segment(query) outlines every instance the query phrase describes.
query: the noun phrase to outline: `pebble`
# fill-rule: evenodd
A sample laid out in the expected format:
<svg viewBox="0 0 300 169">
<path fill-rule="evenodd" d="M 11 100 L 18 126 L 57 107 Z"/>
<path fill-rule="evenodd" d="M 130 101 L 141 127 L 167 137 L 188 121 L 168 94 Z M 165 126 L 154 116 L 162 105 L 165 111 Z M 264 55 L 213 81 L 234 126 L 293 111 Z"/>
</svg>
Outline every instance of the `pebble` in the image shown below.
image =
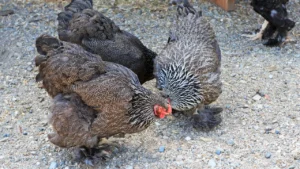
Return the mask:
<svg viewBox="0 0 300 169">
<path fill-rule="evenodd" d="M 220 150 L 216 150 L 215 154 L 216 153 L 218 155 L 222 154 L 221 153 L 221 151 Z"/>
<path fill-rule="evenodd" d="M 58 167 L 58 164 L 55 162 L 51 162 L 50 167 L 49 165 L 49 169 L 54 169 Z"/>
<path fill-rule="evenodd" d="M 6 137 L 2 139 L 1 138 L 0 142 L 4 142 L 8 140 L 8 137 Z"/>
<path fill-rule="evenodd" d="M 292 153 L 294 160 L 300 160 L 300 150 L 298 149 L 296 149 L 292 151 Z"/>
<path fill-rule="evenodd" d="M 265 155 L 265 158 L 269 159 L 271 157 L 271 153 L 269 152 L 268 151 Z"/>
<path fill-rule="evenodd" d="M 210 159 L 208 163 L 208 164 L 211 168 L 215 168 L 216 167 L 216 163 L 214 159 Z"/>
<path fill-rule="evenodd" d="M 227 141 L 227 144 L 231 146 L 235 145 L 234 144 L 234 141 L 231 139 Z"/>
<path fill-rule="evenodd" d="M 23 135 L 28 135 L 28 133 L 27 132 L 23 132 Z"/>
<path fill-rule="evenodd" d="M 275 129 L 275 134 L 280 134 L 280 131 L 276 130 Z"/>
<path fill-rule="evenodd" d="M 256 101 L 259 101 L 261 98 L 262 97 L 258 94 L 256 94 L 252 99 Z"/>
<path fill-rule="evenodd" d="M 126 169 L 133 169 L 133 166 L 126 166 Z"/>
<path fill-rule="evenodd" d="M 0 16 L 6 16 L 14 14 L 14 11 L 12 10 L 0 10 Z"/>
<path fill-rule="evenodd" d="M 188 136 L 184 138 L 186 139 L 184 140 L 190 141 L 191 139 L 192 138 Z"/>
<path fill-rule="evenodd" d="M 200 137 L 200 140 L 206 142 L 211 142 L 213 140 L 210 138 Z"/>
<path fill-rule="evenodd" d="M 160 146 L 159 148 L 159 152 L 161 152 L 161 153 L 165 151 L 165 147 L 164 146 Z"/>
<path fill-rule="evenodd" d="M 262 97 L 264 97 L 265 96 L 265 92 L 261 90 L 260 90 L 256 93 Z"/>
<path fill-rule="evenodd" d="M 11 135 L 9 134 L 4 134 L 3 137 L 9 137 Z"/>
</svg>

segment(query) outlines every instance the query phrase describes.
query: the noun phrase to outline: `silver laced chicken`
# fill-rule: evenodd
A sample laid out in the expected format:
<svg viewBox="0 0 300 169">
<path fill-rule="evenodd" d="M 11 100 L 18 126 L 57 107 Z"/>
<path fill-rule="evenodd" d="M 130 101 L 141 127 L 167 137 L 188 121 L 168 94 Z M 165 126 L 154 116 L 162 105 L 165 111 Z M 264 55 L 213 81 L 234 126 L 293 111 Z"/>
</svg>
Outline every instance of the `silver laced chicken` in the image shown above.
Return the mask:
<svg viewBox="0 0 300 169">
<path fill-rule="evenodd" d="M 167 45 L 155 60 L 154 73 L 156 80 L 156 87 L 160 90 L 162 95 L 170 100 L 173 109 L 180 112 L 184 112 L 192 115 L 192 120 L 194 128 L 204 130 L 211 129 L 220 123 L 221 119 L 217 114 L 223 111 L 221 107 L 209 108 L 208 105 L 213 102 L 216 101 L 222 92 L 222 84 L 220 79 L 221 53 L 214 31 L 210 24 L 205 18 L 201 17 L 201 13 L 196 11 L 189 3 L 187 0 L 183 0 L 183 5 L 178 4 L 177 13 L 177 19 L 170 32 L 170 36 Z"/>
</svg>

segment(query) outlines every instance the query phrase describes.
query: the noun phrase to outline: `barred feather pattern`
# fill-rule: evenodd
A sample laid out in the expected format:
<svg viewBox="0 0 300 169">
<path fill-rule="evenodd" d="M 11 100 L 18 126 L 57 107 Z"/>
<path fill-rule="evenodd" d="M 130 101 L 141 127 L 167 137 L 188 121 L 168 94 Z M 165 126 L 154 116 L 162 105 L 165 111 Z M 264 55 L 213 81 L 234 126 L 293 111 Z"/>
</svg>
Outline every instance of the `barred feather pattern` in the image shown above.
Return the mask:
<svg viewBox="0 0 300 169">
<path fill-rule="evenodd" d="M 215 36 L 214 30 L 206 19 L 190 13 L 186 17 L 179 16 L 171 30 L 170 41 L 162 52 L 157 57 L 155 61 L 155 76 L 157 79 L 157 87 L 162 89 L 163 93 L 167 94 L 171 100 L 172 108 L 181 111 L 186 111 L 196 107 L 200 104 L 209 104 L 217 99 L 222 92 L 221 87 L 222 85 L 220 79 L 221 53 L 217 42 Z"/>
</svg>

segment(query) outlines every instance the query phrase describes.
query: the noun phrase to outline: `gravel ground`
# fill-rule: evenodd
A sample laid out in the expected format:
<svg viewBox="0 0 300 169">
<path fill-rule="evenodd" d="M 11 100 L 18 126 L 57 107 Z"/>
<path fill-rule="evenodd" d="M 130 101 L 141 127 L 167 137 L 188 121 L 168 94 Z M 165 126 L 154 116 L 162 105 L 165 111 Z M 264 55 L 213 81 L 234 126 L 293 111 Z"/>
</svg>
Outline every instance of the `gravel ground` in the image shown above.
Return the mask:
<svg viewBox="0 0 300 169">
<path fill-rule="evenodd" d="M 258 28 L 263 21 L 261 17 L 252 11 L 248 1 L 239 1 L 235 11 L 228 13 L 207 2 L 199 2 L 195 4 L 198 9 L 202 9 L 205 17 L 209 18 L 215 30 L 223 54 L 222 67 L 223 93 L 215 104 L 224 108 L 222 115 L 223 121 L 219 127 L 209 132 L 200 132 L 193 129 L 189 123 L 189 118 L 182 115 L 178 117 L 171 117 L 161 121 L 157 121 L 146 130 L 137 134 L 128 135 L 124 138 L 112 138 L 125 149 L 113 159 L 107 162 L 99 164 L 96 168 L 124 168 L 128 169 L 153 168 L 273 168 L 300 169 L 300 163 L 300 36 L 299 20 L 300 12 L 299 0 L 292 0 L 288 6 L 291 18 L 297 23 L 290 36 L 298 42 L 288 44 L 282 47 L 268 48 L 264 46 L 258 41 L 250 41 L 240 35 L 244 32 L 251 31 Z M 77 168 L 92 168 L 85 165 L 76 163 L 72 158 L 72 149 L 67 150 L 56 147 L 47 141 L 47 133 L 51 132 L 51 128 L 47 123 L 47 118 L 51 101 L 44 90 L 39 89 L 35 81 L 36 69 L 33 62 L 36 53 L 34 45 L 36 38 L 44 32 L 56 36 L 56 15 L 62 8 L 56 4 L 17 3 L 7 0 L 0 0 L 0 9 L 13 9 L 15 14 L 0 18 L 0 108 L 0 168 L 62 168 L 66 169 Z M 115 21 L 122 28 L 135 34 L 148 46 L 158 53 L 166 42 L 169 28 L 175 11 L 171 8 L 163 7 L 159 9 L 152 10 L 148 7 L 137 8 L 123 5 L 113 9 L 104 8 L 96 5 L 96 8 Z M 144 86 L 154 90 L 154 80 Z"/>
</svg>

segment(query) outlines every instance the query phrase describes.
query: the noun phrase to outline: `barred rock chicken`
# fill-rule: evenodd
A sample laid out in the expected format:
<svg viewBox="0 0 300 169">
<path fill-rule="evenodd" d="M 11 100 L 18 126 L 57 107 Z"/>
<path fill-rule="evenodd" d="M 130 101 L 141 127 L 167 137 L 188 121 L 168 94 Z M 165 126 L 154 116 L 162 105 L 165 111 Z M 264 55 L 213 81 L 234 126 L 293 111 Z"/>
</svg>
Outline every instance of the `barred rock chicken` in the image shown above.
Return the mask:
<svg viewBox="0 0 300 169">
<path fill-rule="evenodd" d="M 83 151 L 79 154 L 84 154 L 90 163 L 99 158 L 105 157 L 97 147 L 99 139 L 109 137 L 117 134 L 134 133 L 145 130 L 156 117 L 163 118 L 172 111 L 169 101 L 157 95 L 152 93 L 140 84 L 136 75 L 129 69 L 119 64 L 103 61 L 99 56 L 88 52 L 78 45 L 61 41 L 48 35 L 42 35 L 36 41 L 36 46 L 37 50 L 42 56 L 37 56 L 35 60 L 39 70 L 37 77 L 37 82 L 42 80 L 43 86 L 51 97 L 54 97 L 54 104 L 52 108 L 52 113 L 49 121 L 55 132 L 48 135 L 49 140 L 54 144 L 61 147 L 81 147 Z"/>
<path fill-rule="evenodd" d="M 73 0 L 70 4 L 65 7 L 65 11 L 58 14 L 58 32 L 60 40 L 61 40 L 78 44 L 84 47 L 88 51 L 101 56 L 103 60 L 120 64 L 127 67 L 137 74 L 141 83 L 153 79 L 153 61 L 157 54 L 146 47 L 143 44 L 137 37 L 127 32 L 122 30 L 111 20 L 99 12 L 93 9 L 93 4 L 92 0 Z"/>
<path fill-rule="evenodd" d="M 286 42 L 291 41 L 291 39 L 287 38 L 288 31 L 289 31 L 295 26 L 295 22 L 289 19 L 287 11 L 286 6 L 289 0 L 252 0 L 251 5 L 253 8 L 255 12 L 262 16 L 265 20 L 259 33 L 253 36 L 247 36 L 252 38 L 252 40 L 261 39 L 265 40 L 264 45 L 269 46 L 275 46 L 280 45 Z"/>
<path fill-rule="evenodd" d="M 163 51 L 159 54 L 155 60 L 155 72 L 154 72 L 157 82 L 156 87 L 161 91 L 162 95 L 170 100 L 173 109 L 180 112 L 191 113 L 193 114 L 193 126 L 197 129 L 210 129 L 222 122 L 220 118 L 215 117 L 215 115 L 221 112 L 223 108 L 209 108 L 206 106 L 216 100 L 222 92 L 221 87 L 220 75 L 221 57 L 221 53 L 218 44 L 216 40 L 214 31 L 207 20 L 200 16 L 198 12 L 185 0 L 183 6 L 179 4 L 177 9 L 178 15 L 175 25 L 172 27 L 170 36 L 167 44 Z"/>
</svg>

